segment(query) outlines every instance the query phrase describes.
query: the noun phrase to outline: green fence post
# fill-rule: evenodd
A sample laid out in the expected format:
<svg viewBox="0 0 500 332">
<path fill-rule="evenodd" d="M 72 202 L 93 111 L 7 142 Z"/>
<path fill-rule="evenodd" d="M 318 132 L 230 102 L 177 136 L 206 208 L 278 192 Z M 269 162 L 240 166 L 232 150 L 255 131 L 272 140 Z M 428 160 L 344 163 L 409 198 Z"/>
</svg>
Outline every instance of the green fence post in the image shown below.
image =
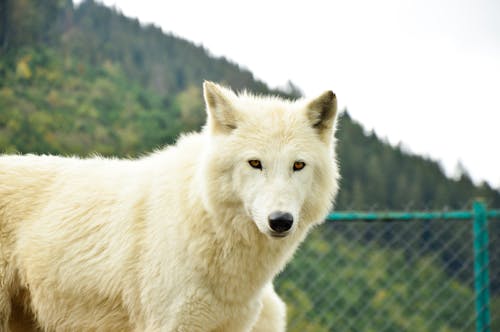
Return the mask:
<svg viewBox="0 0 500 332">
<path fill-rule="evenodd" d="M 474 237 L 474 280 L 476 299 L 475 303 L 476 307 L 476 332 L 490 332 L 490 305 L 489 282 L 488 234 L 487 213 L 486 205 L 479 201 L 475 201 L 473 205 L 474 215 L 473 229 Z"/>
</svg>

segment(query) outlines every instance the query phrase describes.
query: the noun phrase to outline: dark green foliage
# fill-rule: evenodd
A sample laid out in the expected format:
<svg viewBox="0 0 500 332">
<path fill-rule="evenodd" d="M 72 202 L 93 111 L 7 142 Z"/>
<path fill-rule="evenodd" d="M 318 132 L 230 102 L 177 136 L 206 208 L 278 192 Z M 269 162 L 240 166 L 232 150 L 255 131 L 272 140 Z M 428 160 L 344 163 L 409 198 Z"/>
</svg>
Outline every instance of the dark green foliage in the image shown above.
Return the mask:
<svg viewBox="0 0 500 332">
<path fill-rule="evenodd" d="M 289 331 L 371 331 L 375 332 L 424 331 L 466 331 L 473 330 L 475 320 L 473 281 L 473 262 L 469 253 L 472 249 L 469 223 L 456 221 L 440 221 L 428 225 L 417 221 L 387 224 L 358 222 L 342 223 L 330 222 L 313 231 L 287 268 L 277 279 L 276 284 L 279 293 L 288 305 Z M 442 260 L 443 250 L 448 250 L 450 245 L 458 245 L 457 255 L 463 255 L 462 267 L 454 273 L 447 273 L 450 262 Z M 435 235 L 452 228 L 457 235 L 450 239 L 441 239 L 440 248 L 433 248 L 422 238 L 429 228 Z M 492 320 L 494 327 L 500 322 L 494 314 L 499 298 L 493 295 Z M 384 240 L 384 233 L 392 234 L 392 240 Z M 398 238 L 403 244 L 397 243 Z"/>
<path fill-rule="evenodd" d="M 465 173 L 457 180 L 447 178 L 439 164 L 434 161 L 412 154 L 403 151 L 401 146 L 394 147 L 381 141 L 374 133 L 366 133 L 361 125 L 353 121 L 346 111 L 339 121 L 339 128 L 337 136 L 339 140 L 337 151 L 339 156 L 342 177 L 341 188 L 337 203 L 337 209 L 385 209 L 389 210 L 400 209 L 439 209 L 443 208 L 458 209 L 470 209 L 472 200 L 478 197 L 485 199 L 490 206 L 500 207 L 500 193 L 492 188 L 486 182 L 477 187 Z"/>
<path fill-rule="evenodd" d="M 139 83 L 144 87 L 160 95 L 173 95 L 193 85 L 199 86 L 203 80 L 209 80 L 226 83 L 235 89 L 240 90 L 245 88 L 257 92 L 270 92 L 265 84 L 254 79 L 252 73 L 239 67 L 223 58 L 215 58 L 210 56 L 206 50 L 187 41 L 162 32 L 159 28 L 149 25 L 144 27 L 136 20 L 132 20 L 92 1 L 86 1 L 74 12 L 74 25 L 72 30 L 68 32 L 71 36 L 65 40 L 64 47 L 70 52 L 83 60 L 94 64 L 107 59 L 119 63 L 128 78 Z M 283 94 L 279 90 L 272 93 Z M 74 43 L 73 38 L 79 39 Z"/>
</svg>

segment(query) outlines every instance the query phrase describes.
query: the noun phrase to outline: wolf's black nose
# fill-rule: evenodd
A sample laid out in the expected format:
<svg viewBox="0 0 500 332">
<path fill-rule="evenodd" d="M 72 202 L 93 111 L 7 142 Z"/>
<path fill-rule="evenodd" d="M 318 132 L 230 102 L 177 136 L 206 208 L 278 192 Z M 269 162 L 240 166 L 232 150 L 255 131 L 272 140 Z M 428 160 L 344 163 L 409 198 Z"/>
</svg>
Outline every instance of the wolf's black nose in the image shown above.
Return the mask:
<svg viewBox="0 0 500 332">
<path fill-rule="evenodd" d="M 272 230 L 277 233 L 283 233 L 287 231 L 292 227 L 293 221 L 293 217 L 290 213 L 286 212 L 279 211 L 275 211 L 270 214 L 268 218 L 269 222 L 269 225 Z"/>
</svg>

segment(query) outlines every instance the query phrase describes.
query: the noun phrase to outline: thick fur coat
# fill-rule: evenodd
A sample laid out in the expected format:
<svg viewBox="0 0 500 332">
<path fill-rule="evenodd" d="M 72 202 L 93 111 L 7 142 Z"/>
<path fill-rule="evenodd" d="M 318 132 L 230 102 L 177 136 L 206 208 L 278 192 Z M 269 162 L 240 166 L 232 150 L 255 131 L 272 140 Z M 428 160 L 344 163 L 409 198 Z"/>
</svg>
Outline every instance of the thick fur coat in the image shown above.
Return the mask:
<svg viewBox="0 0 500 332">
<path fill-rule="evenodd" d="M 27 155 L 4 155 L 0 157 L 0 331 L 9 331 L 24 323 L 15 318 L 31 316 L 41 331 L 283 331 L 285 327 L 285 306 L 273 290 L 272 279 L 286 264 L 311 227 L 323 221 L 337 192 L 338 175 L 334 152 L 335 94 L 327 92 L 315 99 L 292 102 L 272 97 L 257 97 L 245 93 L 238 95 L 227 89 L 207 81 L 204 88 L 208 119 L 202 132 L 184 135 L 175 145 L 136 160 L 107 159 L 98 157 L 88 159 Z M 277 220 L 271 218 L 277 210 L 281 213 Z"/>
</svg>

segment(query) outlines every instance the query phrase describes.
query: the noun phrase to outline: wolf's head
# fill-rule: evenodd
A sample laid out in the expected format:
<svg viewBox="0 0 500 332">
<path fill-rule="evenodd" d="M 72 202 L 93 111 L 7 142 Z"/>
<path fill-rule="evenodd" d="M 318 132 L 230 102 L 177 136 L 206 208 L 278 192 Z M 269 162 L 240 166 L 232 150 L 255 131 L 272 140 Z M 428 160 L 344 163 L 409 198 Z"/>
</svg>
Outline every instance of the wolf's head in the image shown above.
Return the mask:
<svg viewBox="0 0 500 332">
<path fill-rule="evenodd" d="M 307 230 L 311 225 L 321 222 L 329 210 L 336 194 L 338 173 L 334 153 L 334 125 L 337 109 L 336 97 L 330 90 L 314 99 L 293 102 L 274 97 L 257 97 L 245 93 L 237 95 L 232 91 L 211 82 L 204 82 L 204 94 L 208 116 L 205 132 L 209 140 L 205 155 L 203 156 L 205 189 L 203 193 L 205 204 L 209 210 L 223 218 L 225 211 L 239 211 L 241 224 L 234 226 L 243 228 L 256 227 L 262 233 L 270 237 L 285 237 L 299 230 Z"/>
</svg>

